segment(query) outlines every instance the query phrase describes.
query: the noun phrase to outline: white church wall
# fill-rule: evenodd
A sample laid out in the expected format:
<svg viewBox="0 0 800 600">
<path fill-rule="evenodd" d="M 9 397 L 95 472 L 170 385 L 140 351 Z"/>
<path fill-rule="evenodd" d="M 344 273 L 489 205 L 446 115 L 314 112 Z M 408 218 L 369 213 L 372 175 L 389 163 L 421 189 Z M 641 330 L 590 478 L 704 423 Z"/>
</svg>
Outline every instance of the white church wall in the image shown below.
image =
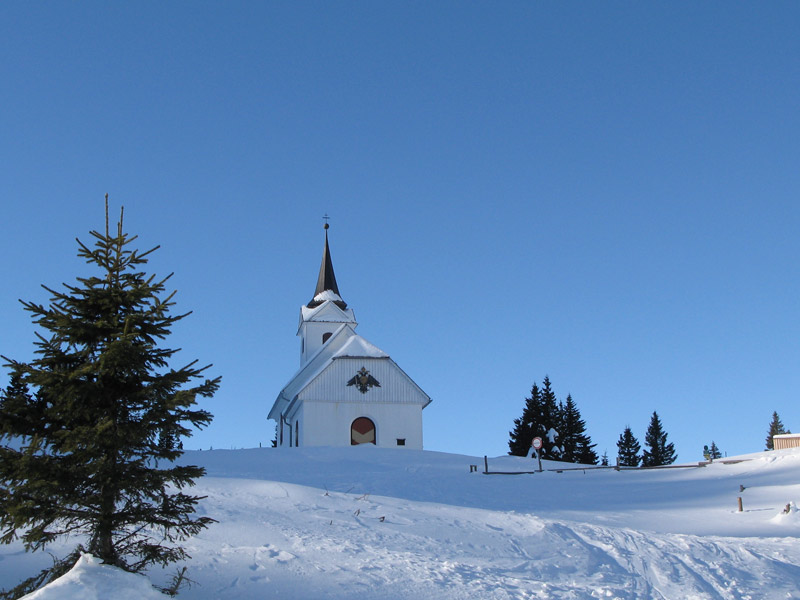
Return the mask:
<svg viewBox="0 0 800 600">
<path fill-rule="evenodd" d="M 327 333 L 332 334 L 338 330 L 342 325 L 341 323 L 327 322 L 309 322 L 304 325 L 304 331 L 301 337 L 302 350 L 301 355 L 301 365 L 316 353 L 318 349 L 324 345 L 323 336 Z"/>
<path fill-rule="evenodd" d="M 397 439 L 405 440 L 405 445 L 400 447 L 421 450 L 423 446 L 422 433 L 422 405 L 393 403 L 389 404 L 321 401 L 305 400 L 301 435 L 302 445 L 311 446 L 343 446 L 350 445 L 351 424 L 359 417 L 366 417 L 374 421 L 376 432 L 376 445 L 380 447 L 398 448 Z"/>
</svg>

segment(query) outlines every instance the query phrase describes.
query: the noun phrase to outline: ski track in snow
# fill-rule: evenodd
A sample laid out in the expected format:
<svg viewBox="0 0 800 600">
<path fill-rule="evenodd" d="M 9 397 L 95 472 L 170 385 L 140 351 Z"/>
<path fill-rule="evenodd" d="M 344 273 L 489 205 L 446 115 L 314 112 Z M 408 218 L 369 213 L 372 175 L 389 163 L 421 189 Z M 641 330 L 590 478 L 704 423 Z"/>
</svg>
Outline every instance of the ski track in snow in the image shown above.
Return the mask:
<svg viewBox="0 0 800 600">
<path fill-rule="evenodd" d="M 392 498 L 340 493 L 283 484 L 256 483 L 248 506 L 263 505 L 258 523 L 249 522 L 250 509 L 238 514 L 226 509 L 225 481 L 205 488 L 207 513 L 224 515 L 224 523 L 240 526 L 234 537 L 252 541 L 238 546 L 221 543 L 225 569 L 220 569 L 215 556 L 211 564 L 192 563 L 193 573 L 219 597 L 248 598 L 276 597 L 285 598 L 467 598 L 508 599 L 553 598 L 653 598 L 742 599 L 798 597 L 800 554 L 795 539 L 701 537 L 684 534 L 655 534 L 626 529 L 544 519 L 531 515 L 405 501 Z M 197 556 L 212 555 L 212 548 L 227 536 L 211 531 L 195 540 Z M 182 594 L 188 598 L 208 598 L 206 588 Z"/>
<path fill-rule="evenodd" d="M 186 600 L 327 599 L 470 599 L 507 600 L 556 599 L 800 599 L 800 518 L 795 513 L 778 518 L 774 509 L 788 493 L 800 494 L 796 484 L 800 453 L 793 454 L 791 463 L 760 462 L 689 471 L 519 476 L 501 478 L 464 474 L 466 457 L 441 456 L 440 464 L 419 462 L 430 454 L 376 453 L 373 462 L 343 450 L 334 452 L 340 459 L 304 460 L 301 451 L 291 455 L 276 453 L 191 456 L 205 459 L 212 474 L 200 480 L 194 492 L 204 496 L 198 511 L 220 521 L 184 544 L 191 556 L 188 576 L 196 583 L 179 595 Z M 752 512 L 738 515 L 728 508 L 717 510 L 719 484 L 728 489 L 738 480 L 749 483 Z M 34 572 L 33 560 L 12 546 L 0 553 L 0 586 L 14 583 L 20 571 Z M 706 527 L 727 535 L 697 535 L 683 531 L 701 521 L 696 515 L 707 515 Z M 670 502 L 661 499 L 648 511 L 646 499 L 658 497 L 669 486 L 682 491 Z M 591 492 L 605 498 L 592 512 L 578 509 Z M 164 585 L 174 569 L 149 574 L 156 584 Z M 540 486 L 552 496 L 531 502 L 533 486 Z M 497 491 L 516 493 L 518 499 L 498 497 Z M 369 494 L 370 487 L 388 495 Z M 645 497 L 630 500 L 632 491 Z M 637 510 L 623 510 L 627 501 Z M 784 534 L 764 536 L 766 530 Z"/>
</svg>

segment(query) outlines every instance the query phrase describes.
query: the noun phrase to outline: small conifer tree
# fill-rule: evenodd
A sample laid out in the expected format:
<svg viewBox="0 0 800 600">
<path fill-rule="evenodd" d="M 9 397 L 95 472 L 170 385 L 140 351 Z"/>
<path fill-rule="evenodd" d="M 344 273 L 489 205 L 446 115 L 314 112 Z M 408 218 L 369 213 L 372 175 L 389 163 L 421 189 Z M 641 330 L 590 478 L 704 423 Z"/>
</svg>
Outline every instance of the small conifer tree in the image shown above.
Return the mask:
<svg viewBox="0 0 800 600">
<path fill-rule="evenodd" d="M 107 195 L 105 233 L 93 231 L 94 247 L 79 242 L 78 255 L 100 271 L 58 291 L 45 287 L 52 297 L 49 305 L 21 302 L 44 333 L 38 335 L 36 358 L 28 363 L 5 359 L 12 376 L 0 402 L 0 541 L 8 544 L 19 537 L 28 551 L 42 550 L 55 540 L 70 536 L 105 563 L 137 573 L 152 564 L 164 565 L 188 557 L 183 548 L 174 544 L 204 529 L 213 519 L 193 514 L 199 498 L 183 491 L 205 472 L 201 467 L 178 465 L 172 462 L 182 454 L 180 438 L 209 423 L 213 415 L 194 406 L 197 396 L 211 397 L 218 387 L 219 378 L 202 380 L 204 370 L 193 363 L 174 369 L 169 364 L 177 350 L 161 348 L 158 344 L 185 315 L 170 315 L 174 292 L 164 297 L 165 281 L 139 271 L 153 249 L 142 253 L 129 247 L 135 239 L 122 231 L 122 215 L 116 232 L 109 232 Z M 77 552 L 14 589 L 7 598 L 24 593 L 71 567 Z"/>
<path fill-rule="evenodd" d="M 766 450 L 773 450 L 774 448 L 773 436 L 789 433 L 785 428 L 777 412 L 773 411 L 772 419 L 769 425 L 768 433 L 766 439 Z"/>
<path fill-rule="evenodd" d="M 655 410 L 645 435 L 645 447 L 642 457 L 642 466 L 660 466 L 672 464 L 676 460 L 676 456 L 673 443 L 667 443 L 667 434 L 664 430 L 660 419 Z"/>
<path fill-rule="evenodd" d="M 586 425 L 574 400 L 568 395 L 561 411 L 561 432 L 562 460 L 583 464 L 597 464 L 598 458 L 594 450 L 595 444 L 591 444 L 591 439 L 586 433 Z"/>
<path fill-rule="evenodd" d="M 521 417 L 513 420 L 514 428 L 509 434 L 509 454 L 516 456 L 527 456 L 530 450 L 532 441 L 534 437 L 534 419 L 536 414 L 538 414 L 538 407 L 541 401 L 541 394 L 538 386 L 535 382 L 532 387 L 530 396 L 525 401 L 525 405 Z"/>
<path fill-rule="evenodd" d="M 722 458 L 722 454 L 721 452 L 713 440 L 709 449 L 709 458 L 712 460 Z"/>
<path fill-rule="evenodd" d="M 617 443 L 618 453 L 618 463 L 620 466 L 635 467 L 639 466 L 641 459 L 640 453 L 641 448 L 640 444 L 632 432 L 630 427 L 626 426 Z"/>
</svg>

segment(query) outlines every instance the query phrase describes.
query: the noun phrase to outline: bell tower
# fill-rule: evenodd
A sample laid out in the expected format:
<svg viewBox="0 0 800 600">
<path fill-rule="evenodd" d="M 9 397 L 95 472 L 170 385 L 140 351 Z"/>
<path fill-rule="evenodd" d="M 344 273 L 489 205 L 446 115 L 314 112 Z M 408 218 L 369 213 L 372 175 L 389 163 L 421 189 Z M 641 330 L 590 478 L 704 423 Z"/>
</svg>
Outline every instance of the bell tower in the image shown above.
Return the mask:
<svg viewBox="0 0 800 600">
<path fill-rule="evenodd" d="M 329 223 L 324 224 L 325 234 L 325 242 L 319 274 L 313 298 L 305 305 L 301 307 L 300 321 L 297 334 L 301 339 L 301 366 L 317 353 L 332 336 L 345 326 L 349 326 L 354 330 L 357 325 L 353 311 L 341 297 L 335 275 L 332 262 L 328 239 Z"/>
</svg>

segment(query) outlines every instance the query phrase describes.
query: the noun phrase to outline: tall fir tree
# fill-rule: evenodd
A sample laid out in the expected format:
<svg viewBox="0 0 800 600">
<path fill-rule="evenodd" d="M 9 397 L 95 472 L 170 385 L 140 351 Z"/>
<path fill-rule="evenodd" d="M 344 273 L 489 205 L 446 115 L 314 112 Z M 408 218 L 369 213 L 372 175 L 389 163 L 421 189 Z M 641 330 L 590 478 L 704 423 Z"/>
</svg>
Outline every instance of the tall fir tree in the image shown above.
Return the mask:
<svg viewBox="0 0 800 600">
<path fill-rule="evenodd" d="M 541 400 L 538 407 L 538 412 L 534 418 L 534 427 L 535 435 L 543 439 L 542 459 L 562 460 L 561 433 L 563 422 L 562 411 L 556 396 L 552 389 L 549 376 L 545 375 L 541 391 Z"/>
<path fill-rule="evenodd" d="M 541 401 L 541 393 L 535 381 L 532 387 L 530 396 L 526 398 L 523 412 L 520 418 L 514 419 L 514 428 L 509 434 L 509 454 L 516 456 L 527 456 L 530 450 L 532 441 L 534 437 L 534 419 L 538 412 L 538 406 Z"/>
<path fill-rule="evenodd" d="M 768 433 L 766 439 L 766 450 L 773 450 L 774 448 L 773 436 L 789 433 L 785 428 L 777 412 L 773 411 L 772 419 L 769 425 Z"/>
<path fill-rule="evenodd" d="M 672 464 L 676 460 L 676 456 L 673 444 L 667 442 L 667 434 L 656 411 L 654 411 L 645 436 L 645 447 L 642 457 L 642 466 L 648 467 L 655 466 L 660 466 Z"/>
<path fill-rule="evenodd" d="M 594 450 L 595 444 L 591 444 L 591 439 L 586 433 L 586 427 L 579 410 L 569 394 L 560 412 L 561 418 L 561 434 L 562 460 L 582 464 L 597 464 L 598 457 Z"/>
<path fill-rule="evenodd" d="M 178 465 L 172 462 L 182 454 L 180 439 L 211 422 L 212 414 L 195 407 L 197 396 L 210 397 L 218 388 L 219 378 L 205 380 L 195 361 L 176 369 L 169 365 L 177 350 L 158 347 L 174 324 L 190 314 L 170 315 L 174 293 L 164 296 L 166 279 L 158 280 L 140 271 L 155 248 L 142 253 L 129 247 L 135 239 L 122 231 L 122 210 L 116 232 L 109 232 L 107 196 L 105 233 L 90 232 L 95 239 L 91 248 L 79 241 L 78 255 L 100 271 L 58 291 L 45 287 L 52 297 L 49 305 L 21 302 L 44 333 L 38 336 L 36 358 L 28 363 L 5 358 L 12 377 L 0 404 L 0 539 L 5 544 L 19 538 L 28 551 L 40 550 L 65 537 L 82 540 L 86 550 L 108 563 L 136 573 L 151 564 L 165 565 L 189 557 L 183 548 L 176 544 L 199 532 L 214 520 L 193 514 L 198 498 L 182 491 L 205 473 L 201 467 Z M 11 598 L 51 579 L 69 567 L 75 553 L 12 590 Z"/>
<path fill-rule="evenodd" d="M 617 456 L 619 465 L 629 467 L 638 467 L 642 458 L 639 453 L 641 449 L 640 443 L 633 434 L 630 427 L 626 426 L 617 443 L 618 452 Z"/>
</svg>

